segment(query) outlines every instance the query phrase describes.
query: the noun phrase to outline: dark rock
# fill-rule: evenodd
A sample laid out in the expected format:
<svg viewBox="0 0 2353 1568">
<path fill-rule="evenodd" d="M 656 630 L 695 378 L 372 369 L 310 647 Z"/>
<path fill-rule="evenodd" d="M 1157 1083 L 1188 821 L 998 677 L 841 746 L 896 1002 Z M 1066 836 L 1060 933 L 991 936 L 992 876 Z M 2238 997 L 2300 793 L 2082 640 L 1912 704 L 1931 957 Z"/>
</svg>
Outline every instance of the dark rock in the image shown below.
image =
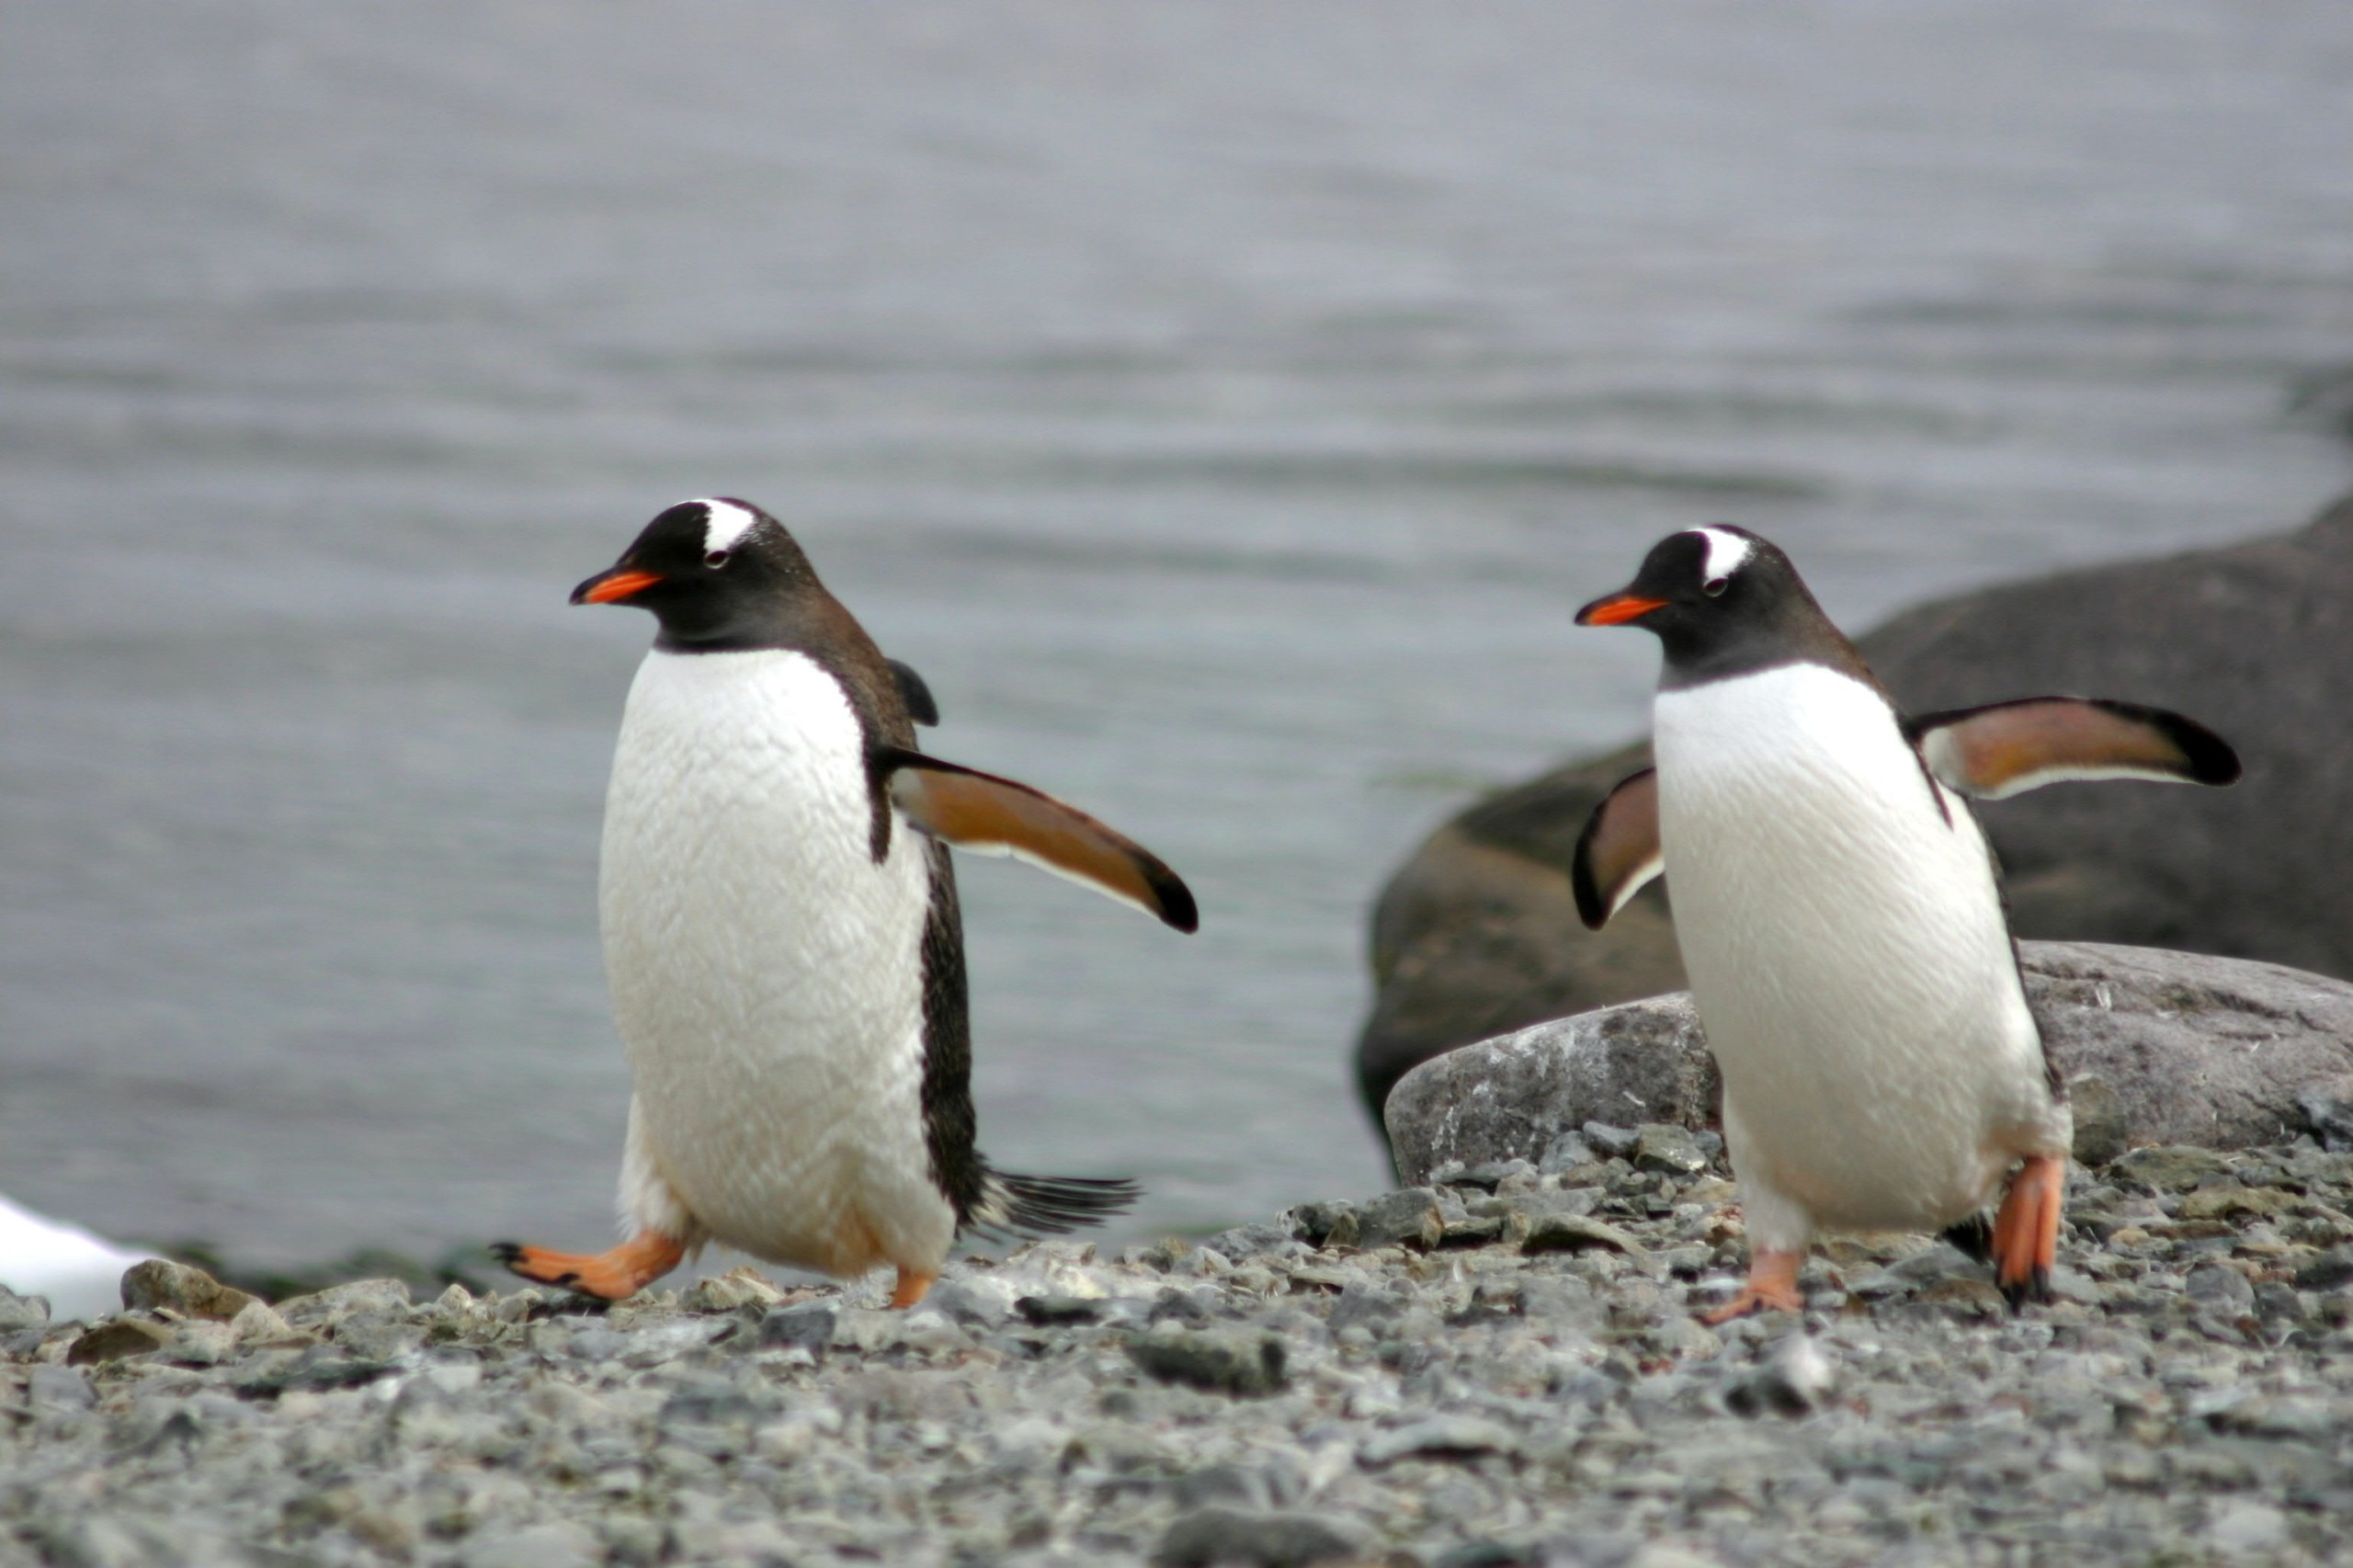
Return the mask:
<svg viewBox="0 0 2353 1568">
<path fill-rule="evenodd" d="M 1805 1334 L 1790 1334 L 1751 1373 L 1733 1381 L 1724 1392 L 1725 1403 L 1734 1414 L 1748 1416 L 1773 1414 L 1794 1417 L 1807 1415 L 1818 1408 L 1835 1385 L 1835 1371 L 1819 1346 Z"/>
<path fill-rule="evenodd" d="M 1303 1203 L 1285 1212 L 1293 1235 L 1313 1246 L 1356 1246 L 1359 1233 L 1354 1205 L 1344 1200 Z"/>
<path fill-rule="evenodd" d="M 1603 1158 L 1630 1158 L 1639 1143 L 1639 1133 L 1631 1128 L 1620 1128 L 1598 1121 L 1586 1121 L 1580 1131 L 1583 1141 Z"/>
<path fill-rule="evenodd" d="M 822 1360 L 834 1335 L 836 1315 L 832 1306 L 821 1303 L 807 1303 L 767 1311 L 762 1318 L 757 1343 L 761 1349 L 804 1348 Z"/>
<path fill-rule="evenodd" d="M 2020 937 L 2169 947 L 2256 959 L 2353 978 L 2353 818 L 2342 811 L 2341 782 L 2353 768 L 2353 733 L 2342 721 L 2353 676 L 2353 498 L 2335 504 L 2304 529 L 2228 549 L 2109 565 L 1991 588 L 1907 611 L 1858 640 L 1878 674 L 1913 712 L 2052 691 L 2092 693 L 2171 707 L 2217 726 L 2241 752 L 2247 777 L 2231 791 L 2110 784 L 2056 787 L 1981 808 L 1987 830 L 2006 866 L 2013 927 Z M 1664 883 L 1653 883 L 1599 934 L 1586 931 L 1575 916 L 1567 876 L 1574 844 L 1594 804 L 1622 777 L 1650 763 L 1646 745 L 1563 766 L 1471 806 L 1427 839 L 1385 887 L 1371 921 L 1375 1005 L 1358 1044 L 1360 1085 L 1375 1114 L 1404 1074 L 1438 1052 L 1535 1023 L 1674 990 L 1684 984 Z"/>
<path fill-rule="evenodd" d="M 124 1274 L 119 1286 L 123 1307 L 136 1311 L 168 1309 L 186 1316 L 227 1322 L 258 1298 L 223 1284 L 201 1269 L 157 1257 L 136 1264 Z"/>
<path fill-rule="evenodd" d="M 1287 1385 L 1285 1344 L 1279 1335 L 1262 1331 L 1186 1330 L 1165 1325 L 1129 1342 L 1130 1357 L 1147 1372 L 1163 1380 L 1241 1395 L 1275 1393 Z"/>
<path fill-rule="evenodd" d="M 2353 1151 L 2353 1075 L 2308 1085 L 2298 1096 L 2298 1104 L 2313 1133 L 2325 1150 L 2334 1153 Z"/>
<path fill-rule="evenodd" d="M 1358 1233 L 1357 1245 L 1365 1248 L 1401 1244 L 1427 1250 L 1439 1244 L 1443 1233 L 1443 1220 L 1433 1189 L 1423 1186 L 1414 1186 L 1380 1197 L 1358 1208 L 1355 1214 Z"/>
<path fill-rule="evenodd" d="M 2097 1073 L 2081 1073 L 2068 1080 L 2067 1090 L 2074 1117 L 2073 1158 L 2080 1165 L 2094 1167 L 2104 1166 L 2120 1156 L 2130 1148 L 2131 1120 L 2122 1098 L 2109 1080 Z"/>
<path fill-rule="evenodd" d="M 1025 1321 L 1037 1325 L 1063 1325 L 1097 1322 L 1103 1316 L 1103 1302 L 1092 1299 L 1064 1296 L 1026 1296 L 1016 1301 L 1015 1309 Z"/>
<path fill-rule="evenodd" d="M 2194 1188 L 2206 1179 L 2225 1175 L 2228 1165 L 2211 1150 L 2187 1145 L 2155 1145 L 2134 1149 L 2116 1162 L 2111 1176 L 2163 1190 L 2184 1190 Z"/>
<path fill-rule="evenodd" d="M 77 1338 L 67 1351 L 67 1363 L 76 1366 L 106 1362 L 159 1350 L 171 1341 L 171 1330 L 160 1324 L 134 1318 L 116 1318 L 92 1327 Z"/>
<path fill-rule="evenodd" d="M 1573 1252 L 1602 1248 L 1631 1255 L 1643 1250 L 1631 1236 L 1613 1226 L 1588 1218 L 1559 1213 L 1540 1213 L 1530 1217 L 1521 1250 L 1528 1253 Z"/>
<path fill-rule="evenodd" d="M 1546 1145 L 1539 1163 L 1540 1175 L 1557 1176 L 1587 1165 L 1597 1164 L 1603 1157 L 1586 1142 L 1580 1131 L 1562 1133 Z"/>
<path fill-rule="evenodd" d="M 2052 1059 L 2070 1080 L 2094 1075 L 2116 1101 L 2094 1108 L 2111 1121 L 2120 1113 L 2124 1142 L 2231 1150 L 2290 1140 L 2306 1120 L 2296 1100 L 2303 1086 L 2353 1074 L 2353 984 L 2268 964 L 2151 949 L 2034 942 L 2020 944 L 2029 993 Z M 1715 1121 L 1718 1085 L 1689 997 L 1681 993 L 1548 1023 L 1449 1053 L 1408 1074 L 1391 1096 L 1389 1129 L 1401 1180 L 1415 1182 L 1438 1163 L 1537 1157 L 1570 1130 L 1597 1148 L 1620 1135 L 1590 1124 L 1630 1099 L 1643 1101 L 1645 1119 L 1700 1129 Z M 2195 1185 L 2166 1175 L 2183 1158 L 2138 1150 L 2116 1161 L 2116 1174 L 2159 1187 Z"/>
<path fill-rule="evenodd" d="M 1152 1561 L 1162 1568 L 1298 1568 L 1356 1556 L 1366 1539 L 1360 1528 L 1348 1522 L 1309 1514 L 1247 1511 L 1222 1507 L 1203 1507 L 1175 1520 L 1155 1550 Z"/>
<path fill-rule="evenodd" d="M 1711 1158 L 1692 1131 L 1680 1127 L 1653 1123 L 1641 1127 L 1631 1158 L 1638 1168 L 1684 1176 L 1695 1175 L 1708 1167 Z"/>
<path fill-rule="evenodd" d="M 2338 1246 L 2306 1263 L 2296 1274 L 2294 1283 L 2298 1290 L 2319 1291 L 2337 1290 L 2353 1282 L 2353 1246 Z"/>
</svg>

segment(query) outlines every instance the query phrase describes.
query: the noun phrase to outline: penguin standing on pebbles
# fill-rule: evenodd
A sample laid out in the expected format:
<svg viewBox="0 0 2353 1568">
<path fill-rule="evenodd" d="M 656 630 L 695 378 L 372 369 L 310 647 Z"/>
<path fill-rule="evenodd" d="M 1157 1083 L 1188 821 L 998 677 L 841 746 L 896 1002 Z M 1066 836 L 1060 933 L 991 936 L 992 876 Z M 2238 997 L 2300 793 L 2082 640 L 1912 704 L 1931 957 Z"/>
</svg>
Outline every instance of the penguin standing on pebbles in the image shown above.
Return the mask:
<svg viewBox="0 0 2353 1568">
<path fill-rule="evenodd" d="M 1122 1211 L 1137 1195 L 1131 1181 L 1023 1176 L 994 1169 L 975 1147 L 965 964 L 949 846 L 1020 857 L 1094 887 L 1189 933 L 1198 924 L 1192 895 L 1165 863 L 1101 823 L 1024 786 L 930 757 L 915 749 L 915 724 L 938 722 L 931 694 L 912 670 L 884 657 L 776 518 L 739 500 L 682 502 L 656 516 L 612 568 L 579 585 L 573 603 L 637 605 L 656 616 L 660 631 L 629 693 L 609 785 L 598 897 L 608 979 L 633 1087 L 620 1184 L 621 1244 L 593 1256 L 501 1243 L 500 1258 L 521 1277 L 610 1300 L 629 1296 L 712 1240 L 779 1264 L 852 1278 L 885 1263 L 896 1267 L 895 1307 L 922 1299 L 960 1232 L 1063 1233 Z"/>
<path fill-rule="evenodd" d="M 1989 847 L 1963 798 L 1998 799 L 2063 779 L 2135 778 L 2229 785 L 2241 772 L 2232 747 L 2191 720 L 2125 703 L 2050 696 L 1907 719 L 1819 607 L 1783 552 L 1746 529 L 1721 525 L 1674 534 L 1654 547 L 1631 585 L 1579 610 L 1580 625 L 1643 627 L 1660 637 L 1665 656 L 1654 710 L 1655 767 L 1627 778 L 1596 810 L 1576 849 L 1573 881 L 1584 923 L 1597 929 L 1654 875 L 1669 877 L 1678 943 L 1723 1085 L 1723 1124 L 1752 1248 L 1746 1285 L 1708 1322 L 1802 1305 L 1796 1277 L 1817 1231 L 1938 1231 L 1991 1261 L 2012 1307 L 2049 1294 L 2071 1140 L 2072 1119 L 2027 1003 Z M 1983 1210 L 2002 1197 L 1989 1233 Z"/>
</svg>

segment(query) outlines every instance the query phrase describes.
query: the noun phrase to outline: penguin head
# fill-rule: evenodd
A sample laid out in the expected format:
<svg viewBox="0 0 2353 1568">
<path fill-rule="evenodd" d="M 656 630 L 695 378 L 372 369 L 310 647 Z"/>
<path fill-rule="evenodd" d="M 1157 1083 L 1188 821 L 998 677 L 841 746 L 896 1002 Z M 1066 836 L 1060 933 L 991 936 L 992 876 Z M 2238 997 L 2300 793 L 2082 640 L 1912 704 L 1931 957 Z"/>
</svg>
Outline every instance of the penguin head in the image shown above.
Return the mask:
<svg viewBox="0 0 2353 1568">
<path fill-rule="evenodd" d="M 810 600 L 827 597 L 799 544 L 775 517 L 742 500 L 722 497 L 683 501 L 656 515 L 613 566 L 578 585 L 570 597 L 573 604 L 622 604 L 646 608 L 657 617 L 664 644 L 701 648 L 751 647 L 769 644 Z"/>
<path fill-rule="evenodd" d="M 1629 586 L 1586 604 L 1576 614 L 1577 624 L 1591 626 L 1635 625 L 1660 636 L 1671 672 L 1720 674 L 1809 658 L 1843 665 L 1852 657 L 1850 646 L 1826 618 L 1786 555 L 1768 540 L 1735 525 L 1717 524 L 1672 534 L 1653 547 Z"/>
</svg>

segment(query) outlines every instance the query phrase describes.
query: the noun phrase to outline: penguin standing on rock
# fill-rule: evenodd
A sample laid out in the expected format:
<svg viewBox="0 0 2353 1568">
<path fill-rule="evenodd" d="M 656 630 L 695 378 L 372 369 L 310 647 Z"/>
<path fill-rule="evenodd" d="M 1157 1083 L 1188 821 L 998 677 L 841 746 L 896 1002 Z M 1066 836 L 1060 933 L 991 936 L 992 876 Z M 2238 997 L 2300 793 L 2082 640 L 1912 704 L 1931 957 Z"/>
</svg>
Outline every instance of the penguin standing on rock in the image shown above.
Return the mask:
<svg viewBox="0 0 2353 1568">
<path fill-rule="evenodd" d="M 2012 1307 L 2047 1296 L 2063 1198 L 2072 1119 L 2025 995 L 1990 849 L 1963 798 L 1998 799 L 2063 779 L 2135 778 L 2229 785 L 2241 770 L 2231 746 L 2189 719 L 2122 702 L 2046 697 L 1914 717 L 1902 714 L 1777 547 L 1745 529 L 1721 525 L 1674 534 L 1654 547 L 1630 586 L 1582 608 L 1580 625 L 1640 627 L 1659 635 L 1665 656 L 1654 710 L 1655 767 L 1625 779 L 1596 810 L 1576 849 L 1573 881 L 1584 923 L 1597 930 L 1654 875 L 1668 875 L 1677 936 L 1694 998 L 1723 1080 L 1723 1129 L 1741 1193 L 1752 1256 L 1745 1287 L 1707 1321 L 1802 1305 L 1796 1277 L 1817 1231 L 1937 1231 L 1991 1261 Z M 1989 1233 L 1983 1211 L 2003 1195 Z"/>
<path fill-rule="evenodd" d="M 593 1256 L 501 1243 L 500 1258 L 521 1277 L 610 1300 L 629 1296 L 712 1240 L 776 1263 L 850 1278 L 892 1264 L 899 1308 L 923 1298 L 960 1232 L 1062 1233 L 1122 1211 L 1137 1195 L 1131 1181 L 1024 1176 L 995 1170 L 975 1147 L 963 941 L 949 845 L 1030 859 L 1191 932 L 1198 922 L 1193 896 L 1161 860 L 1097 821 L 1024 786 L 927 756 L 915 748 L 915 725 L 938 720 L 929 691 L 913 670 L 884 657 L 776 518 L 740 500 L 709 498 L 675 505 L 652 520 L 614 567 L 579 585 L 573 603 L 636 605 L 654 613 L 660 631 L 630 690 L 610 780 L 600 866 L 600 915 L 608 979 L 633 1087 L 620 1184 L 621 1244 Z"/>
</svg>

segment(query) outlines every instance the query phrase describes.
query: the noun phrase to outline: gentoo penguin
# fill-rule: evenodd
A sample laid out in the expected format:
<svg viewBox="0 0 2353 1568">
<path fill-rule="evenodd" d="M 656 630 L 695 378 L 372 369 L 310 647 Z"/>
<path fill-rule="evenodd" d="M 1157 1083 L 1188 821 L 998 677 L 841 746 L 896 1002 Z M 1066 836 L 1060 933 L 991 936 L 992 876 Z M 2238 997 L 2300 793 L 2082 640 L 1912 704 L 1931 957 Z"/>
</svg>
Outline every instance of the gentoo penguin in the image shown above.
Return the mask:
<svg viewBox="0 0 2353 1568">
<path fill-rule="evenodd" d="M 1580 609 L 1580 625 L 1643 627 L 1661 638 L 1665 661 L 1654 708 L 1655 767 L 1625 779 L 1596 810 L 1576 850 L 1572 879 L 1584 923 L 1597 929 L 1652 876 L 1667 874 L 1679 947 L 1723 1085 L 1723 1123 L 1752 1250 L 1745 1287 L 1709 1321 L 1802 1304 L 1795 1283 L 1804 1250 L 1818 1231 L 1939 1231 L 1992 1261 L 2011 1305 L 2048 1296 L 2071 1142 L 2072 1119 L 2025 996 L 1991 852 L 1964 797 L 1999 799 L 2061 779 L 2135 778 L 2228 785 L 2241 771 L 2231 747 L 2191 720 L 2128 703 L 2048 696 L 1907 718 L 1820 608 L 1782 551 L 1746 529 L 1719 525 L 1670 535 L 1650 551 L 1632 584 Z M 1989 1233 L 1982 1211 L 2008 1186 Z"/>
<path fill-rule="evenodd" d="M 628 696 L 610 779 L 600 862 L 599 907 L 608 977 L 633 1087 L 619 1198 L 624 1241 L 596 1256 L 501 1243 L 501 1259 L 525 1278 L 612 1300 L 631 1294 L 710 1240 L 774 1262 L 847 1278 L 894 1265 L 896 1307 L 921 1300 L 960 1232 L 1060 1233 L 1122 1210 L 1136 1194 L 1131 1181 L 1030 1177 L 995 1170 L 975 1148 L 964 955 L 949 845 L 1029 859 L 1193 931 L 1194 898 L 1165 863 L 1101 823 L 1026 787 L 917 752 L 914 724 L 938 722 L 930 693 L 912 669 L 885 658 L 777 519 L 745 502 L 724 498 L 686 501 L 657 515 L 613 567 L 579 585 L 572 603 L 643 607 L 660 628 Z"/>
</svg>

